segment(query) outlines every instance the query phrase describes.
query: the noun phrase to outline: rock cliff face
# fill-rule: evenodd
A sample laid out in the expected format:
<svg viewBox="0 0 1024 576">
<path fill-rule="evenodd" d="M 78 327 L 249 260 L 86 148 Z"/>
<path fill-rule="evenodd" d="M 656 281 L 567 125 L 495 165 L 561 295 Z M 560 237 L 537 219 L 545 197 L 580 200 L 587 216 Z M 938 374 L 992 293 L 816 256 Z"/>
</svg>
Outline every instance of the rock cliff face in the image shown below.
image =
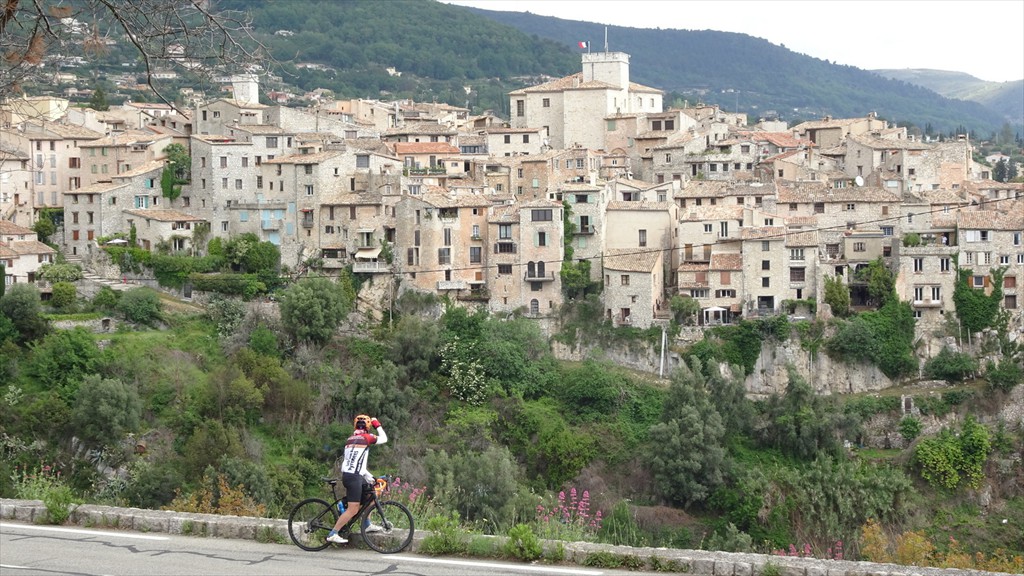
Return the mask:
<svg viewBox="0 0 1024 576">
<path fill-rule="evenodd" d="M 833 360 L 820 350 L 815 355 L 802 348 L 798 341 L 788 340 L 781 343 L 764 343 L 754 370 L 744 381 L 749 396 L 761 399 L 775 393 L 784 394 L 789 378 L 788 367 L 792 366 L 818 394 L 850 394 L 880 390 L 894 386 L 894 382 L 872 364 L 849 364 Z"/>
</svg>

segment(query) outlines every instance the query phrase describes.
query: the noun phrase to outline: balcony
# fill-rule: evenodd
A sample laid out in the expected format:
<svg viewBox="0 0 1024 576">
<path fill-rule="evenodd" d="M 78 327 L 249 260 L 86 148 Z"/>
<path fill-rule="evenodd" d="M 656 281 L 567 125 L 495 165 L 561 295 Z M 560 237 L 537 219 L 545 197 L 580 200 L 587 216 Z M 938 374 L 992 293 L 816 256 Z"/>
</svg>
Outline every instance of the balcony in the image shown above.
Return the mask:
<svg viewBox="0 0 1024 576">
<path fill-rule="evenodd" d="M 357 260 L 353 262 L 352 269 L 353 273 L 367 273 L 372 274 L 391 273 L 391 265 L 385 261 L 365 261 Z"/>
<path fill-rule="evenodd" d="M 468 283 L 464 281 L 450 280 L 452 281 L 438 281 L 437 286 L 437 290 L 464 290 L 469 287 Z"/>
<path fill-rule="evenodd" d="M 915 300 L 912 304 L 914 308 L 942 308 L 942 300 Z"/>
<path fill-rule="evenodd" d="M 314 224 L 315 223 L 311 220 L 302 220 L 301 224 L 303 228 L 309 229 L 313 228 Z"/>
<path fill-rule="evenodd" d="M 499 241 L 494 244 L 494 254 L 513 254 L 517 253 L 517 246 L 515 242 L 507 241 Z"/>
<path fill-rule="evenodd" d="M 266 220 L 261 220 L 261 225 L 260 223 L 261 230 L 279 230 L 282 228 L 283 220 L 281 219 L 268 219 Z"/>
<path fill-rule="evenodd" d="M 584 226 L 579 226 L 575 233 L 577 235 L 592 235 L 596 233 L 596 227 L 593 225 L 582 225 Z"/>
<path fill-rule="evenodd" d="M 442 175 L 446 173 L 446 171 L 443 167 L 425 168 L 409 168 L 407 167 L 403 169 L 403 175 L 406 176 L 429 175 Z"/>
<path fill-rule="evenodd" d="M 535 272 L 531 273 L 528 269 L 524 275 L 524 281 L 539 282 L 553 282 L 555 279 L 555 272 L 551 272 L 546 275 L 544 274 L 539 274 Z"/>
</svg>

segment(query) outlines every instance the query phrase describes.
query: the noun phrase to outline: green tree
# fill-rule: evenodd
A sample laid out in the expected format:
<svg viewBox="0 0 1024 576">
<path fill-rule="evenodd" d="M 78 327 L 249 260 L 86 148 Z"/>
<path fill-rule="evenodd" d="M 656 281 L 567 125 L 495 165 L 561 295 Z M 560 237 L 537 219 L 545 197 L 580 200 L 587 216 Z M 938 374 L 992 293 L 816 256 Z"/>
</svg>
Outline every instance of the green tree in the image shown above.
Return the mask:
<svg viewBox="0 0 1024 576">
<path fill-rule="evenodd" d="M 895 274 L 887 268 L 881 256 L 865 268 L 858 271 L 857 275 L 859 279 L 866 280 L 868 285 L 868 293 L 869 301 L 878 307 L 882 307 L 891 299 L 896 297 L 895 288 Z"/>
<path fill-rule="evenodd" d="M 832 398 L 818 395 L 791 366 L 787 388 L 782 398 L 774 394 L 764 405 L 765 422 L 761 433 L 763 442 L 783 452 L 805 460 L 810 460 L 821 454 L 839 454 L 842 446 L 841 440 L 845 433 L 852 428 L 854 422 L 844 415 Z"/>
<path fill-rule="evenodd" d="M 164 153 L 167 158 L 167 166 L 171 168 L 173 176 L 178 184 L 189 183 L 191 176 L 191 159 L 185 146 L 181 144 L 173 143 L 164 148 Z"/>
<path fill-rule="evenodd" d="M 37 344 L 33 345 L 31 359 L 27 365 L 27 372 L 45 389 L 58 391 L 65 401 L 70 402 L 75 396 L 80 382 L 84 377 L 97 371 L 101 358 L 101 353 L 90 332 L 81 326 L 70 330 L 58 330 L 48 335 Z"/>
<path fill-rule="evenodd" d="M 468 521 L 492 527 L 506 525 L 512 521 L 515 508 L 515 496 L 518 490 L 517 477 L 518 468 L 509 450 L 504 447 L 492 447 L 480 452 L 466 452 L 450 455 L 444 450 L 438 451 L 428 450 L 425 460 L 430 494 L 437 501 L 446 502 Z"/>
<path fill-rule="evenodd" d="M 96 294 L 93 298 L 92 303 L 94 309 L 106 311 L 111 311 L 115 310 L 118 302 L 120 293 L 107 286 L 103 286 Z"/>
<path fill-rule="evenodd" d="M 677 295 L 673 295 L 670 301 L 670 307 L 673 313 L 675 321 L 680 325 L 689 326 L 696 325 L 700 311 L 700 304 L 696 299 Z"/>
<path fill-rule="evenodd" d="M 280 310 L 282 324 L 285 330 L 297 343 L 306 341 L 322 345 L 330 340 L 338 326 L 348 313 L 354 301 L 345 292 L 341 285 L 326 278 L 316 277 L 300 280 L 282 292 L 280 299 Z"/>
<path fill-rule="evenodd" d="M 678 504 L 688 505 L 705 501 L 716 488 L 724 483 L 729 462 L 723 442 L 726 434 L 724 424 L 712 401 L 700 361 L 691 357 L 689 366 L 682 364 L 673 373 L 661 421 L 650 428 L 649 437 L 658 440 L 650 445 L 648 466 L 658 494 L 665 500 Z"/>
<path fill-rule="evenodd" d="M 830 306 L 833 314 L 838 317 L 847 317 L 850 313 L 851 300 L 849 290 L 839 277 L 835 276 L 825 275 L 824 280 L 824 292 L 823 301 Z"/>
<path fill-rule="evenodd" d="M 2 263 L 0 263 L 0 298 L 2 298 L 6 291 L 6 266 Z"/>
<path fill-rule="evenodd" d="M 56 225 L 51 218 L 49 218 L 44 212 L 33 225 L 32 229 L 36 234 L 39 241 L 44 243 L 48 243 L 49 237 L 56 232 Z"/>
<path fill-rule="evenodd" d="M 992 179 L 998 182 L 1006 182 L 1008 174 L 1008 165 L 1005 159 L 1001 159 L 994 165 L 992 173 Z"/>
<path fill-rule="evenodd" d="M 78 388 L 72 413 L 72 425 L 76 435 L 89 443 L 100 446 L 111 446 L 121 440 L 125 434 L 137 429 L 141 415 L 141 404 L 138 393 L 134 387 L 115 379 L 106 379 L 97 374 L 86 375 Z"/>
<path fill-rule="evenodd" d="M 1003 298 L 1002 284 L 1006 266 L 991 270 L 991 293 L 986 295 L 984 290 L 973 288 L 972 283 L 972 269 L 955 266 L 956 280 L 954 286 L 953 299 L 957 315 L 961 322 L 963 329 L 971 333 L 977 333 L 993 325 L 1001 306 Z"/>
<path fill-rule="evenodd" d="M 595 291 L 598 285 L 596 282 L 592 281 L 590 277 L 591 271 L 591 265 L 589 260 L 582 260 L 578 262 L 564 261 L 560 270 L 560 274 L 563 290 L 569 299 L 584 297 L 589 293 Z"/>
<path fill-rule="evenodd" d="M 149 288 L 138 288 L 123 292 L 117 303 L 117 309 L 127 320 L 140 324 L 151 325 L 161 319 L 161 302 L 157 292 Z"/>
<path fill-rule="evenodd" d="M 163 196 L 172 202 L 180 196 L 182 188 L 174 174 L 173 168 L 168 164 L 162 171 L 160 183 Z"/>
<path fill-rule="evenodd" d="M 34 284 L 19 283 L 12 285 L 0 299 L 0 312 L 8 318 L 17 330 L 19 334 L 19 343 L 26 343 L 34 341 L 44 336 L 49 330 L 48 324 L 41 314 L 40 293 Z"/>
<path fill-rule="evenodd" d="M 58 282 L 52 285 L 52 292 L 50 304 L 58 309 L 66 309 L 75 304 L 77 297 L 77 290 L 74 284 L 67 282 Z"/>
<path fill-rule="evenodd" d="M 105 92 L 101 87 L 97 87 L 94 91 L 88 103 L 88 107 L 98 111 L 109 111 L 109 106 Z"/>
</svg>

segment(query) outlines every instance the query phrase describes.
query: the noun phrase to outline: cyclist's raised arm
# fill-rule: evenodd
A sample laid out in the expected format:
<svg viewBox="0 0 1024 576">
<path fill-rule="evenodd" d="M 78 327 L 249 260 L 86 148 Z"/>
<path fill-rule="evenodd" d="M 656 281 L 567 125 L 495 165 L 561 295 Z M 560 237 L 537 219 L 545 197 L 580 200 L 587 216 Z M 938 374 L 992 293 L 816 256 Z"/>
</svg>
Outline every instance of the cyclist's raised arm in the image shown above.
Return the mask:
<svg viewBox="0 0 1024 576">
<path fill-rule="evenodd" d="M 381 427 L 381 423 L 374 417 L 371 423 L 375 429 L 375 439 L 374 444 L 383 444 L 387 443 L 388 439 L 387 435 L 383 428 Z"/>
</svg>

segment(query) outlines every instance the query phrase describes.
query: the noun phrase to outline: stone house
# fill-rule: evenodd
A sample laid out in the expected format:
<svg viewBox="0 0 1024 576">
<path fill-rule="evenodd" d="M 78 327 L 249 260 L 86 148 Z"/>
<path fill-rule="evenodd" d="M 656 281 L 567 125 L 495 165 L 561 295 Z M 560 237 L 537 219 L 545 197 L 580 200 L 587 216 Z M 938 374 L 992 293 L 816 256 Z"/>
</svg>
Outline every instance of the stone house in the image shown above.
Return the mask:
<svg viewBox="0 0 1024 576">
<path fill-rule="evenodd" d="M 113 177 L 132 170 L 147 163 L 164 157 L 164 149 L 174 141 L 170 136 L 158 135 L 150 131 L 137 130 L 114 134 L 80 144 L 83 159 L 82 184 L 87 185 L 95 183 L 112 181 Z"/>
<path fill-rule="evenodd" d="M 1024 299 L 1019 285 L 1024 277 L 1024 211 L 1002 212 L 991 210 L 964 210 L 957 211 L 957 234 L 960 246 L 958 267 L 971 270 L 971 287 L 990 292 L 992 271 L 997 268 L 1004 268 L 1004 309 L 1017 310 Z"/>
<path fill-rule="evenodd" d="M 29 184 L 27 194 L 22 200 L 31 199 L 32 223 L 36 220 L 39 211 L 46 208 L 61 208 L 63 200 L 63 191 L 84 186 L 89 174 L 84 170 L 81 146 L 86 143 L 101 138 L 102 134 L 76 125 L 53 122 L 27 121 L 19 127 L 0 130 L 0 139 L 11 149 L 29 156 Z"/>
<path fill-rule="evenodd" d="M 192 115 L 194 126 L 194 133 L 198 135 L 226 135 L 228 127 L 239 126 L 248 126 L 264 124 L 263 119 L 263 113 L 267 106 L 256 102 L 228 99 L 223 98 L 199 105 Z"/>
<path fill-rule="evenodd" d="M 706 296 L 699 293 L 697 297 L 707 298 L 702 303 L 701 320 L 703 324 L 731 323 L 733 317 L 739 315 L 742 311 L 742 304 L 744 296 L 743 267 L 743 255 L 738 252 L 713 252 L 708 267 Z"/>
<path fill-rule="evenodd" d="M 629 79 L 629 55 L 621 52 L 596 52 L 582 54 L 582 72 L 541 84 L 510 92 L 511 127 L 515 128 L 541 127 L 547 130 L 552 148 L 560 149 L 575 147 L 605 149 L 606 117 L 615 114 L 644 113 L 657 113 L 662 111 L 663 91 L 633 83 Z"/>
<path fill-rule="evenodd" d="M 843 144 L 846 138 L 851 135 L 857 135 L 885 129 L 889 126 L 886 121 L 878 119 L 876 113 L 870 113 L 866 117 L 860 118 L 834 119 L 828 116 L 819 121 L 809 121 L 793 126 L 792 131 L 797 137 L 811 142 L 821 148 L 828 148 Z"/>
<path fill-rule="evenodd" d="M 787 267 L 784 271 L 782 280 L 785 291 L 782 295 L 784 300 L 797 300 L 816 301 L 818 295 L 816 278 L 818 278 L 818 260 L 817 255 L 818 245 L 817 230 L 801 231 L 799 229 L 787 228 L 785 246 Z"/>
<path fill-rule="evenodd" d="M 611 249 L 606 252 L 602 261 L 602 267 L 604 275 L 604 291 L 602 295 L 606 318 L 617 326 L 629 326 L 645 330 L 653 324 L 660 311 L 667 308 L 665 304 L 664 253 L 660 251 L 647 251 L 640 249 Z"/>
<path fill-rule="evenodd" d="M 785 272 L 788 268 L 788 252 L 785 245 L 787 235 L 785 226 L 755 226 L 742 228 L 740 232 L 741 248 L 743 262 L 742 281 L 742 310 L 744 316 L 753 316 L 777 313 L 787 294 L 787 279 Z"/>
<path fill-rule="evenodd" d="M 731 252 L 738 253 L 740 249 L 740 231 L 745 223 L 750 225 L 748 210 L 739 205 L 704 205 L 700 207 L 693 206 L 681 212 L 681 216 L 678 222 L 678 234 L 675 246 L 679 251 L 681 260 L 685 262 L 710 262 L 713 253 Z"/>
<path fill-rule="evenodd" d="M 400 159 L 403 167 L 403 171 L 408 175 L 415 174 L 427 174 L 436 171 L 442 174 L 446 173 L 448 168 L 445 164 L 445 160 L 454 160 L 459 158 L 461 153 L 457 147 L 445 142 L 396 142 L 391 145 L 394 150 L 394 155 Z M 461 161 L 457 164 L 461 167 Z"/>
<path fill-rule="evenodd" d="M 205 223 L 204 219 L 173 209 L 158 209 L 127 209 L 123 211 L 123 217 L 128 228 L 135 227 L 137 240 L 143 248 L 150 251 L 164 249 L 174 253 L 181 252 L 188 252 L 194 249 L 205 249 L 205 247 L 193 247 L 193 233 L 199 225 Z"/>
<path fill-rule="evenodd" d="M 491 156 L 513 156 L 539 154 L 546 148 L 547 136 L 545 130 L 538 128 L 512 128 L 492 127 L 482 132 L 486 139 L 486 149 Z"/>
<path fill-rule="evenodd" d="M 35 283 L 38 279 L 38 272 L 43 264 L 54 262 L 56 251 L 47 245 L 38 241 L 36 233 L 29 229 L 4 220 L 0 220 L 0 261 L 5 267 L 3 282 L 8 286 L 19 282 Z"/>
<path fill-rule="evenodd" d="M 389 143 L 442 143 L 455 144 L 458 132 L 450 126 L 433 121 L 410 121 L 389 129 L 381 135 L 382 140 Z"/>
<path fill-rule="evenodd" d="M 494 203 L 487 194 L 454 194 L 437 187 L 431 187 L 422 194 L 416 196 L 404 195 L 398 200 L 395 211 L 395 266 L 402 274 L 403 283 L 422 291 L 443 295 L 448 294 L 457 298 L 485 292 L 490 283 L 487 276 L 493 272 L 490 260 L 489 209 Z"/>
<path fill-rule="evenodd" d="M 573 251 L 573 259 L 577 261 L 587 260 L 591 261 L 591 280 L 597 281 L 601 280 L 600 259 L 604 246 L 604 236 L 606 232 L 605 212 L 610 196 L 608 184 L 603 187 L 598 185 L 566 183 L 559 186 L 560 196 L 564 203 L 568 204 L 570 212 L 570 220 L 575 227 L 571 244 Z"/>
<path fill-rule="evenodd" d="M 32 175 L 29 169 L 30 156 L 24 151 L 0 149 L 0 219 L 11 222 L 28 224 L 32 222 L 33 212 L 31 204 L 32 191 L 30 187 Z"/>
<path fill-rule="evenodd" d="M 605 252 L 618 249 L 631 250 L 638 253 L 651 252 L 662 253 L 661 260 L 663 267 L 658 276 L 664 281 L 675 281 L 674 272 L 678 266 L 677 241 L 676 235 L 679 218 L 679 208 L 669 200 L 660 202 L 644 200 L 627 201 L 619 200 L 610 200 L 606 208 L 605 216 L 606 230 L 604 236 Z M 659 307 L 664 302 L 658 301 Z"/>
</svg>

